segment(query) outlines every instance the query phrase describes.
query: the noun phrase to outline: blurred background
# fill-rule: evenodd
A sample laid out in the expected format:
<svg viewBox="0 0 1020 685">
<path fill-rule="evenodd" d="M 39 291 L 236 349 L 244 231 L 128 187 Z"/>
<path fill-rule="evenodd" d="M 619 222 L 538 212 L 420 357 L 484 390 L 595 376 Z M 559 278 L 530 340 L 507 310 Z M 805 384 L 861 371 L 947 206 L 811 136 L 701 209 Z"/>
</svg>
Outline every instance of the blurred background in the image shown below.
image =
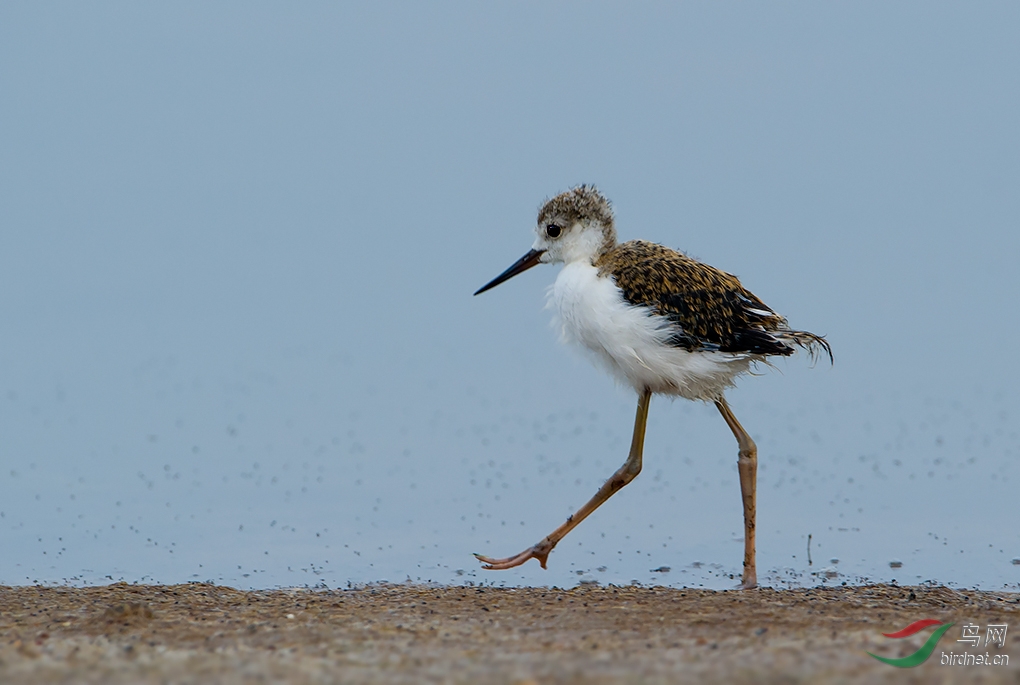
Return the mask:
<svg viewBox="0 0 1020 685">
<path fill-rule="evenodd" d="M 1017 310 L 1020 200 L 1020 6 L 1013 3 L 506 3 L 3 3 L 0 11 L 0 584 L 212 581 L 244 588 L 405 581 L 569 586 L 581 582 L 733 587 L 740 578 L 742 525 L 735 441 L 712 406 L 653 400 L 642 475 L 560 543 L 545 572 L 534 562 L 507 572 L 482 572 L 470 553 L 508 556 L 541 539 L 594 492 L 627 456 L 636 397 L 558 341 L 543 301 L 557 268 L 537 268 L 479 298 L 470 295 L 529 249 L 537 210 L 545 198 L 580 183 L 595 183 L 614 201 L 620 238 L 659 241 L 730 272 L 795 326 L 828 336 L 836 365 L 794 358 L 741 381 L 728 400 L 759 445 L 759 579 L 776 586 L 893 580 L 988 588 L 1020 588 L 1020 533 L 1015 526 L 1018 444 Z"/>
</svg>

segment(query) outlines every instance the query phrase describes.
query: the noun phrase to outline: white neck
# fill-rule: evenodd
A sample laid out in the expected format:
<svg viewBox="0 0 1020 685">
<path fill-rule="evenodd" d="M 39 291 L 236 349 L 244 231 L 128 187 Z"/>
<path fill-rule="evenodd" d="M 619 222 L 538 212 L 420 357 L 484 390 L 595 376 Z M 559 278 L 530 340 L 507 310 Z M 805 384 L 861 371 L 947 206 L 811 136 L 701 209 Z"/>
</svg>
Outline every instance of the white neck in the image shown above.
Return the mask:
<svg viewBox="0 0 1020 685">
<path fill-rule="evenodd" d="M 576 262 L 585 262 L 590 264 L 603 247 L 606 239 L 602 226 L 595 223 L 578 224 L 572 232 L 561 244 L 560 256 L 563 262 L 568 264 Z"/>
</svg>

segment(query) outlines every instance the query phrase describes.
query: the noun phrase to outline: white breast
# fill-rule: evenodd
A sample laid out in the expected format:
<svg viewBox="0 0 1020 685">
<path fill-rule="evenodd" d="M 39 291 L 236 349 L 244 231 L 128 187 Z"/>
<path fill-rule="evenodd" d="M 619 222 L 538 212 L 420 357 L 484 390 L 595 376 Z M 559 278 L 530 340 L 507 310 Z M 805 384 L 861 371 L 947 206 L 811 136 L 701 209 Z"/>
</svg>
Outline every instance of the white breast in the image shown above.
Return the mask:
<svg viewBox="0 0 1020 685">
<path fill-rule="evenodd" d="M 690 399 L 710 400 L 720 397 L 736 376 L 749 370 L 750 358 L 745 355 L 716 352 L 690 352 L 667 343 L 674 329 L 669 320 L 652 312 L 648 307 L 630 305 L 624 299 L 622 293 L 610 277 L 600 278 L 595 267 L 583 260 L 565 265 L 549 292 L 549 305 L 557 314 L 556 321 L 563 339 L 580 345 L 594 354 L 595 358 L 619 379 L 640 391 L 646 386 L 656 393 L 676 395 Z"/>
</svg>

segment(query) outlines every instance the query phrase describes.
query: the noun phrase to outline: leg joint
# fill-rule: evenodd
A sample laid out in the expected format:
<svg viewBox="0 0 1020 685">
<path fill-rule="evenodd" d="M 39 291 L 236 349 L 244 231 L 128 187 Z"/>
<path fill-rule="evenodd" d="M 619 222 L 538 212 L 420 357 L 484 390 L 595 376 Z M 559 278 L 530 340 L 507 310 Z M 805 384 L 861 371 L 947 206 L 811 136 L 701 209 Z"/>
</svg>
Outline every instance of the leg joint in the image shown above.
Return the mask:
<svg viewBox="0 0 1020 685">
<path fill-rule="evenodd" d="M 642 465 L 639 461 L 635 461 L 629 462 L 625 464 L 622 470 L 623 473 L 628 482 L 638 476 L 642 469 Z"/>
<path fill-rule="evenodd" d="M 756 461 L 757 457 L 757 448 L 755 442 L 750 437 L 745 434 L 742 439 L 739 440 L 738 445 L 739 446 L 738 457 L 741 461 L 745 460 Z"/>
<path fill-rule="evenodd" d="M 637 463 L 633 464 L 628 462 L 621 467 L 610 479 L 608 484 L 610 488 L 614 492 L 622 488 L 634 480 L 641 470 L 641 464 Z"/>
</svg>

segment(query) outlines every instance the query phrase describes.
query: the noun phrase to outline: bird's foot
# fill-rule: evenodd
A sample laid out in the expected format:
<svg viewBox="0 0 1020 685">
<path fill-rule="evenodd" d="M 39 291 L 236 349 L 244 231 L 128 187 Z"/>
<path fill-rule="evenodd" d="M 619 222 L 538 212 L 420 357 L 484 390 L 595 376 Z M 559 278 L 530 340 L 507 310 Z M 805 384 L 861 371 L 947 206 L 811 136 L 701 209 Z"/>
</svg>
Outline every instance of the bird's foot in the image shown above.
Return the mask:
<svg viewBox="0 0 1020 685">
<path fill-rule="evenodd" d="M 516 567 L 521 565 L 532 558 L 537 559 L 543 569 L 547 568 L 547 557 L 556 543 L 550 543 L 547 539 L 514 556 L 501 559 L 496 559 L 488 557 L 475 553 L 474 556 L 485 565 L 482 567 L 486 570 L 504 570 Z"/>
<path fill-rule="evenodd" d="M 756 577 L 756 573 L 754 570 L 744 573 L 742 581 L 739 587 L 744 590 L 748 590 L 756 588 L 758 586 Z"/>
</svg>

